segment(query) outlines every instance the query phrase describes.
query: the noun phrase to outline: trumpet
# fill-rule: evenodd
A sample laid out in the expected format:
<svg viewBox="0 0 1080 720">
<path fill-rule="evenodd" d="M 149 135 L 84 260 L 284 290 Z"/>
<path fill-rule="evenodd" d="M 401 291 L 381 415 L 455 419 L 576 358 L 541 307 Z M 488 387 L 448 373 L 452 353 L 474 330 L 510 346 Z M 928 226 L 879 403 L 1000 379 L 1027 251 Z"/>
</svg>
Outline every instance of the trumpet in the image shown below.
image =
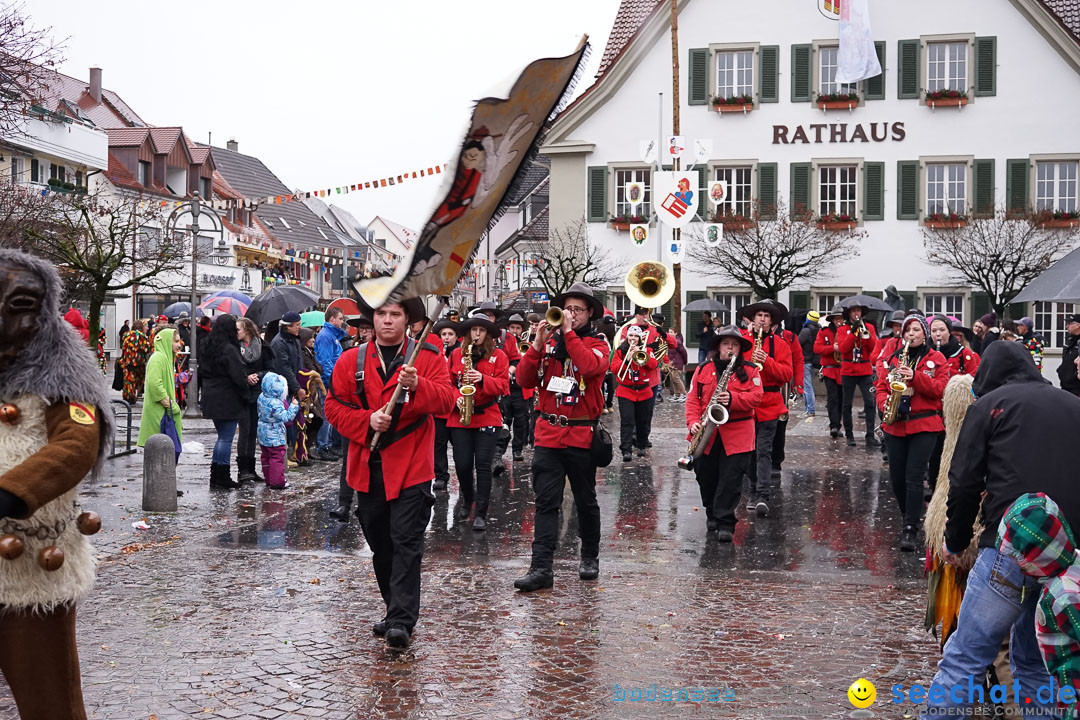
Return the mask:
<svg viewBox="0 0 1080 720">
<path fill-rule="evenodd" d="M 852 333 L 857 337 L 864 339 L 868 339 L 870 335 L 869 331 L 866 327 L 865 322 L 860 318 L 857 323 L 852 322 Z"/>
<path fill-rule="evenodd" d="M 564 322 L 564 314 L 561 308 L 552 305 L 545 313 L 544 321 L 554 330 L 562 329 L 561 328 Z"/>
<path fill-rule="evenodd" d="M 532 345 L 532 332 L 530 327 L 530 330 L 526 331 L 523 338 L 518 342 L 518 350 L 520 355 L 524 355 Z"/>
</svg>

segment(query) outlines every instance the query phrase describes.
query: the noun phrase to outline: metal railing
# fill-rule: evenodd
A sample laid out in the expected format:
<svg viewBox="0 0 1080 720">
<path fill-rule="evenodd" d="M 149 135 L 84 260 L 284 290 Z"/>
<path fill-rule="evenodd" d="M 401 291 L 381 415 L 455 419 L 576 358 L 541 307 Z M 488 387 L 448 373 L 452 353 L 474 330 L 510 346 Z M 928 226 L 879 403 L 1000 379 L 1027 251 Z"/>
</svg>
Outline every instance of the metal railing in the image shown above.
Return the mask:
<svg viewBox="0 0 1080 720">
<path fill-rule="evenodd" d="M 109 457 L 111 459 L 136 453 L 136 445 L 132 438 L 132 406 L 124 400 L 111 399 L 116 420 L 113 449 Z"/>
</svg>

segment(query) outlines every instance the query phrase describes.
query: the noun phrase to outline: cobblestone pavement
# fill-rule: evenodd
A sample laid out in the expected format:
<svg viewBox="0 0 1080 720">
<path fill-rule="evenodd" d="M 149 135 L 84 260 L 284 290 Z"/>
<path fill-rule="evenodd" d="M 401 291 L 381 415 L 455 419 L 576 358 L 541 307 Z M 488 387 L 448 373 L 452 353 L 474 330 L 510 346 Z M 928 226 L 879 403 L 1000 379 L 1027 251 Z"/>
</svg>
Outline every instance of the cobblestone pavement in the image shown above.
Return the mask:
<svg viewBox="0 0 1080 720">
<path fill-rule="evenodd" d="M 337 467 L 325 464 L 291 476 L 287 491 L 248 487 L 232 492 L 208 491 L 208 458 L 182 456 L 180 513 L 150 516 L 139 510 L 142 454 L 115 459 L 99 483 L 85 487 L 84 506 L 102 513 L 106 527 L 94 539 L 101 559 L 96 589 L 79 608 L 79 640 L 87 708 L 92 718 L 508 718 L 713 717 L 768 718 L 847 717 L 852 711 L 845 690 L 862 675 L 878 686 L 877 717 L 902 717 L 913 708 L 884 704 L 890 685 L 929 681 L 939 655 L 935 639 L 922 630 L 925 591 L 920 558 L 895 549 L 899 517 L 879 455 L 829 439 L 822 419 L 792 422 L 778 502 L 767 519 L 740 519 L 733 545 L 707 539 L 694 475 L 677 469 L 675 461 L 685 448 L 681 406 L 670 401 L 658 406 L 651 457 L 627 466 L 617 461 L 598 474 L 603 530 L 600 581 L 582 583 L 576 576 L 577 539 L 570 492 L 566 494 L 554 590 L 522 595 L 513 590 L 511 581 L 527 568 L 533 526 L 528 458 L 495 483 L 489 531 L 478 534 L 452 520 L 456 491 L 438 498 L 427 540 L 421 620 L 409 652 L 391 653 L 369 628 L 383 614 L 367 550 L 355 521 L 343 527 L 326 515 L 335 506 Z M 631 702 L 637 690 L 731 688 L 733 702 Z M 187 423 L 186 438 L 212 444 L 209 422 Z M 4 685 L 0 682 L 0 719 L 18 717 Z M 131 528 L 144 517 L 150 530 Z M 608 422 L 617 435 L 617 415 Z"/>
</svg>

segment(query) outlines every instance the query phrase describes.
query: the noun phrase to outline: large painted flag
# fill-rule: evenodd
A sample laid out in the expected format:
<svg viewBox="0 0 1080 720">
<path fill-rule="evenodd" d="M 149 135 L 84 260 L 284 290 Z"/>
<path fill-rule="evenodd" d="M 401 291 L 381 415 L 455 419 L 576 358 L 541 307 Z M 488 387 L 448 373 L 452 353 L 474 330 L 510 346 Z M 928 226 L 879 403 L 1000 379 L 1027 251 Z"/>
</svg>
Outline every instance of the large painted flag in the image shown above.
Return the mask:
<svg viewBox="0 0 1080 720">
<path fill-rule="evenodd" d="M 515 82 L 507 98 L 486 98 L 477 103 L 455 166 L 453 181 L 445 197 L 435 209 L 408 257 L 399 264 L 393 276 L 358 280 L 352 284 L 363 302 L 371 307 L 379 307 L 387 302 L 427 295 L 446 297 L 451 294 L 462 272 L 469 264 L 483 234 L 489 227 L 522 162 L 529 156 L 549 123 L 572 93 L 574 83 L 588 50 L 587 37 L 583 37 L 578 49 L 570 56 L 537 60 L 528 65 Z"/>
<path fill-rule="evenodd" d="M 844 0 L 840 8 L 838 64 L 836 79 L 837 83 L 853 83 L 880 75 L 882 71 L 876 52 L 870 24 L 869 11 L 869 0 Z"/>
</svg>

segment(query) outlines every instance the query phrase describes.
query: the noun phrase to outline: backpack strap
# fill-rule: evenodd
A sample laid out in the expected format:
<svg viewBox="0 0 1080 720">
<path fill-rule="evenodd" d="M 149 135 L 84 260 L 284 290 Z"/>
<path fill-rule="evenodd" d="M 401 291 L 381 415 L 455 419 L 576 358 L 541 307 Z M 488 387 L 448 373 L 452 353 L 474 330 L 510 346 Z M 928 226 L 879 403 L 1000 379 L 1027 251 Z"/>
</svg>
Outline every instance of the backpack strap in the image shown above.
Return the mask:
<svg viewBox="0 0 1080 720">
<path fill-rule="evenodd" d="M 354 376 L 356 388 L 355 392 L 363 409 L 367 410 L 369 409 L 364 386 L 366 354 L 369 343 L 365 342 L 359 346 L 357 356 L 356 370 Z"/>
</svg>

